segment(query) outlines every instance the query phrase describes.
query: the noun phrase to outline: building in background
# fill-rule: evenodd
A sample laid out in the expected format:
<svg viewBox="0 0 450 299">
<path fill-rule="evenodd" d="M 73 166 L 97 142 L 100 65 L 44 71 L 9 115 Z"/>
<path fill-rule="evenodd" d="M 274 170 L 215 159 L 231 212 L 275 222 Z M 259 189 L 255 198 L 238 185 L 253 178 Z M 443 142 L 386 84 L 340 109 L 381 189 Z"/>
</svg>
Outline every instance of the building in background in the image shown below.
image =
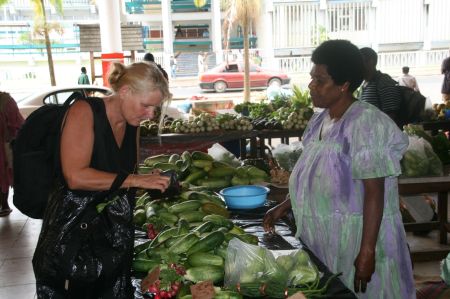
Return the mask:
<svg viewBox="0 0 450 299">
<path fill-rule="evenodd" d="M 450 9 L 450 0 L 261 0 L 263 4 L 259 21 L 252 25 L 250 40 L 253 56 L 257 51 L 262 58 L 263 67 L 278 68 L 290 73 L 309 72 L 311 51 L 322 41 L 336 38 L 349 39 L 360 47 L 369 46 L 379 52 L 379 67 L 398 69 L 405 64 L 413 68 L 436 66 L 447 56 L 450 45 L 450 30 L 447 13 Z M 178 65 L 177 76 L 193 76 L 197 74 L 197 57 L 199 52 L 209 52 L 208 65 L 212 66 L 224 59 L 223 40 L 224 36 L 222 27 L 226 16 L 220 0 L 121 0 L 121 23 L 142 26 L 143 48 L 154 53 L 156 61 L 169 70 L 170 55 L 179 54 L 177 60 Z M 12 0 L 1 8 L 0 21 L 0 61 L 27 60 L 31 63 L 45 55 L 45 45 L 39 43 L 39 38 L 30 34 L 33 30 L 33 11 L 29 0 Z M 54 59 L 80 59 L 88 53 L 80 53 L 80 40 L 78 24 L 98 23 L 98 8 L 93 0 L 63 0 L 63 16 L 57 15 L 52 7 L 47 3 L 47 15 L 50 22 L 55 21 L 60 24 L 61 31 L 55 30 L 51 35 Z M 242 48 L 243 40 L 240 27 L 236 25 L 231 29 L 230 48 L 236 50 Z M 139 61 L 146 51 L 142 51 L 134 57 Z"/>
</svg>

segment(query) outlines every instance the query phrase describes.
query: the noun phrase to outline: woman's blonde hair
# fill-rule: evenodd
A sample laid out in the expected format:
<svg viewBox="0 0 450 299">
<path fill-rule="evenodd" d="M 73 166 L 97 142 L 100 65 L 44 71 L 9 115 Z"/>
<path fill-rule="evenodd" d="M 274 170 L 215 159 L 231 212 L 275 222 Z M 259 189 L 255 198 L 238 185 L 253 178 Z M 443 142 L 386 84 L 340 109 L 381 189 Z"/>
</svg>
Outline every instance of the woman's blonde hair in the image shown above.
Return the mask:
<svg viewBox="0 0 450 299">
<path fill-rule="evenodd" d="M 111 67 L 108 79 L 109 84 L 114 92 L 118 92 L 123 85 L 128 85 L 132 92 L 141 93 L 150 92 L 156 90 L 160 90 L 164 100 L 170 100 L 171 94 L 168 87 L 168 83 L 159 69 L 156 64 L 152 63 L 142 62 L 134 63 L 126 66 L 118 62 L 114 62 Z"/>
</svg>

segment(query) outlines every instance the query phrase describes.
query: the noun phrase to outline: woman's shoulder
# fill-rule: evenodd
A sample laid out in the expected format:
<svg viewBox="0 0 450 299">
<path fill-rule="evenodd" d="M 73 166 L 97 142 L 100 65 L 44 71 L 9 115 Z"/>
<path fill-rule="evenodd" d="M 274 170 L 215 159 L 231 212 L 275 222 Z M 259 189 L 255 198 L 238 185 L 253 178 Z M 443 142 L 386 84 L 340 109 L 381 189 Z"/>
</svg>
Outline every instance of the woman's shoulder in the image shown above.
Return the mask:
<svg viewBox="0 0 450 299">
<path fill-rule="evenodd" d="M 356 121 L 368 122 L 369 123 L 375 121 L 383 123 L 387 125 L 391 125 L 396 126 L 395 122 L 386 114 L 378 108 L 371 104 L 364 101 L 359 100 L 354 103 L 355 105 L 355 109 L 353 109 L 353 116 Z"/>
</svg>

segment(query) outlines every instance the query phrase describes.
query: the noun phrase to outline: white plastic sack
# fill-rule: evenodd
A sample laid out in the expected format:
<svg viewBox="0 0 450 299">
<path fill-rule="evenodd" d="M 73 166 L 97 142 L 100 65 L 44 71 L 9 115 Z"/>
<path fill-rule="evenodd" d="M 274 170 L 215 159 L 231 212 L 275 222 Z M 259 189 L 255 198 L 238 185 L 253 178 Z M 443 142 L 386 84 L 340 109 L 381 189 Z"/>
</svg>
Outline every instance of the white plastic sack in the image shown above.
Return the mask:
<svg viewBox="0 0 450 299">
<path fill-rule="evenodd" d="M 288 145 L 282 143 L 276 146 L 276 147 L 272 152 L 273 156 L 276 160 L 280 166 L 282 168 L 288 171 L 292 171 L 295 165 L 303 150 L 303 145 L 299 140 Z"/>
<path fill-rule="evenodd" d="M 222 162 L 230 165 L 236 167 L 240 166 L 240 163 L 236 156 L 230 152 L 224 147 L 218 143 L 215 143 L 207 150 L 209 155 L 214 158 L 214 160 Z"/>
</svg>

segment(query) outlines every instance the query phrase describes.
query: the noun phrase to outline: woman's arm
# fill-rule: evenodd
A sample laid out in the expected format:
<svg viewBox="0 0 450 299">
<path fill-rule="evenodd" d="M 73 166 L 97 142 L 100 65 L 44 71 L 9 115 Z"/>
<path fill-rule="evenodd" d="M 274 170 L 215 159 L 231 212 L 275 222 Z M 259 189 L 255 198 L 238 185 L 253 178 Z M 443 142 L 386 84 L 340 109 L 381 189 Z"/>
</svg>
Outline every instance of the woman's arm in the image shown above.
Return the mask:
<svg viewBox="0 0 450 299">
<path fill-rule="evenodd" d="M 89 104 L 84 101 L 79 101 L 71 106 L 67 115 L 61 138 L 61 146 L 60 150 L 62 171 L 67 184 L 70 189 L 92 191 L 109 190 L 117 174 L 98 170 L 90 168 L 90 163 L 94 141 L 94 125 L 93 114 Z M 147 175 L 129 175 L 122 185 L 123 188 L 134 187 L 149 189 L 158 189 L 163 191 L 167 188 L 169 181 L 169 177 L 163 177 L 158 174 L 149 174 Z"/>
<path fill-rule="evenodd" d="M 375 270 L 375 250 L 380 226 L 383 214 L 384 204 L 384 178 L 376 178 L 372 179 L 367 179 L 363 180 L 364 190 L 363 224 L 362 237 L 360 251 L 355 261 L 355 270 L 354 287 L 356 292 L 360 291 L 365 292 L 367 284 Z"/>
<path fill-rule="evenodd" d="M 274 232 L 274 226 L 277 220 L 285 216 L 287 213 L 291 208 L 291 203 L 290 198 L 288 193 L 285 200 L 279 204 L 267 211 L 263 219 L 263 226 L 265 231 L 268 232 Z"/>
</svg>

